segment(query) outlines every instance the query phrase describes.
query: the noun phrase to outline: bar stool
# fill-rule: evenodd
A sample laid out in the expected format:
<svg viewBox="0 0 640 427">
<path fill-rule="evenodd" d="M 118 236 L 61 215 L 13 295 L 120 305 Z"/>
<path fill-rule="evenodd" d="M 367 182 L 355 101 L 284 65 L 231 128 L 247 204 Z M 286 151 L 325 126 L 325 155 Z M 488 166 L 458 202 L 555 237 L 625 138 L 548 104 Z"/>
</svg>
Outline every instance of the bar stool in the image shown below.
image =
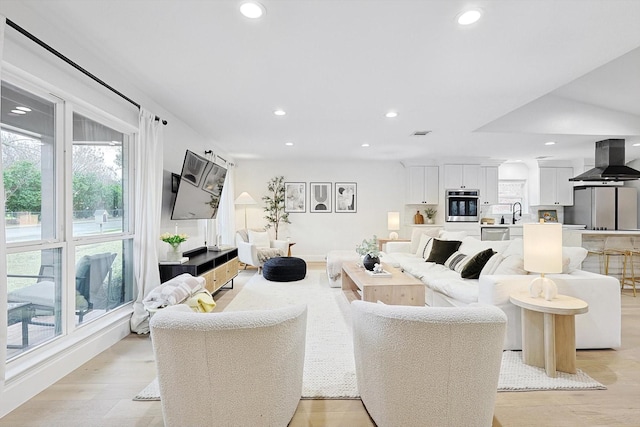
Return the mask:
<svg viewBox="0 0 640 427">
<path fill-rule="evenodd" d="M 640 250 L 633 248 L 635 249 L 628 250 L 625 259 L 623 270 L 623 274 L 621 282 L 621 290 L 623 290 L 625 285 L 631 285 L 633 292 L 633 296 L 636 297 L 636 281 L 640 281 L 640 277 L 635 277 L 634 262 L 634 256 L 640 257 Z M 631 275 L 629 277 L 627 274 L 627 266 L 630 264 Z"/>
<path fill-rule="evenodd" d="M 610 257 L 622 257 L 622 278 L 624 278 L 626 268 L 627 252 L 633 248 L 631 237 L 620 237 L 617 236 L 613 237 L 606 237 L 605 240 L 603 249 L 604 261 L 605 275 L 609 275 Z"/>
<path fill-rule="evenodd" d="M 598 258 L 599 274 L 603 274 L 604 262 L 605 259 L 604 254 L 604 240 L 603 242 L 603 247 L 601 248 L 595 248 L 593 247 L 587 248 L 587 257 L 592 256 L 597 256 Z"/>
<path fill-rule="evenodd" d="M 622 269 L 620 281 L 621 289 L 622 290 L 626 284 L 632 285 L 634 297 L 636 296 L 635 282 L 640 281 L 640 277 L 636 278 L 634 266 L 634 256 L 640 256 L 640 250 L 635 249 L 633 242 L 631 237 L 607 237 L 605 240 L 604 249 L 605 275 L 609 275 L 610 258 L 611 256 L 622 257 Z"/>
</svg>

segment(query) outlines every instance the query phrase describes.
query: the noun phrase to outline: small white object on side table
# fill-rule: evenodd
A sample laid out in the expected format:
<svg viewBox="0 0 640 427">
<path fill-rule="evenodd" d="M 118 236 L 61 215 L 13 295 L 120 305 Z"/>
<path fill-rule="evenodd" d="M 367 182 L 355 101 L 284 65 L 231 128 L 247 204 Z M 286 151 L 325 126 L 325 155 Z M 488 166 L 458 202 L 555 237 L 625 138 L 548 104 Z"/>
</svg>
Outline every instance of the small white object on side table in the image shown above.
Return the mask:
<svg viewBox="0 0 640 427">
<path fill-rule="evenodd" d="M 550 301 L 540 298 L 531 297 L 527 291 L 510 294 L 510 300 L 513 304 L 522 308 L 522 340 L 523 362 L 529 365 L 544 368 L 548 377 L 556 377 L 556 372 L 561 371 L 576 374 L 575 315 L 588 312 L 588 305 L 585 301 L 565 295 L 558 295 Z"/>
</svg>

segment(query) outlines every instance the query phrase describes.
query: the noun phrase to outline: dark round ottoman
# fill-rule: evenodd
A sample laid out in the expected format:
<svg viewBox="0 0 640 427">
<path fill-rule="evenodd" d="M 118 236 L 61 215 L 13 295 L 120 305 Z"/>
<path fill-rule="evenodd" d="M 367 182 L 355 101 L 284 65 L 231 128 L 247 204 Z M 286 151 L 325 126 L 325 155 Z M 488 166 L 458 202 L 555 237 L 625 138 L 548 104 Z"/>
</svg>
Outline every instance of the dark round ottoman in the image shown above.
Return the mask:
<svg viewBox="0 0 640 427">
<path fill-rule="evenodd" d="M 276 257 L 266 261 L 263 266 L 263 276 L 266 280 L 280 282 L 286 282 L 302 280 L 306 275 L 306 264 L 304 260 L 294 257 Z"/>
</svg>

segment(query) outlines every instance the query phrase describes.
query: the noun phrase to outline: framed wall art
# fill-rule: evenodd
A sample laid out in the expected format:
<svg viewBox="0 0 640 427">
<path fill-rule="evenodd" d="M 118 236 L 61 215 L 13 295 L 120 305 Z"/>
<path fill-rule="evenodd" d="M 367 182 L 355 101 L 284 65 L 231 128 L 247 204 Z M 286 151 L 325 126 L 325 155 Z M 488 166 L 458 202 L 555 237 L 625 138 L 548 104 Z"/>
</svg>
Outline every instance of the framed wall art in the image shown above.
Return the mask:
<svg viewBox="0 0 640 427">
<path fill-rule="evenodd" d="M 543 219 L 545 223 L 546 222 L 558 222 L 557 211 L 558 210 L 538 210 L 538 215 L 539 219 Z"/>
<path fill-rule="evenodd" d="M 354 182 L 335 182 L 335 213 L 353 213 L 357 212 L 357 184 Z"/>
<path fill-rule="evenodd" d="M 310 182 L 310 212 L 315 213 L 328 213 L 332 212 L 332 191 L 331 193 L 332 186 L 331 182 Z"/>
<path fill-rule="evenodd" d="M 285 182 L 285 213 L 297 213 L 306 212 L 306 183 L 302 182 Z"/>
</svg>

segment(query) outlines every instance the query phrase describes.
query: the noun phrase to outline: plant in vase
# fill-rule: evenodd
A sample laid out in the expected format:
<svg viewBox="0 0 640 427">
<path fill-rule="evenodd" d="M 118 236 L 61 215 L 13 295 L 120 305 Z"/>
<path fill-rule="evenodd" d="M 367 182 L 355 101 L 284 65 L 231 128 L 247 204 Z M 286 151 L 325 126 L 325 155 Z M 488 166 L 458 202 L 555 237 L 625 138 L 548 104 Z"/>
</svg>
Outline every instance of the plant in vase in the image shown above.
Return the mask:
<svg viewBox="0 0 640 427">
<path fill-rule="evenodd" d="M 360 245 L 356 246 L 356 251 L 359 255 L 363 256 L 363 264 L 365 268 L 370 271 L 373 271 L 375 264 L 380 264 L 380 252 L 377 240 L 377 236 L 374 235 L 372 239 L 364 239 Z"/>
<path fill-rule="evenodd" d="M 267 196 L 263 196 L 262 199 L 265 203 L 264 211 L 266 212 L 266 216 L 264 217 L 267 221 L 266 229 L 273 227 L 275 232 L 275 238 L 278 239 L 279 226 L 282 223 L 292 224 L 289 219 L 289 214 L 285 210 L 285 197 L 284 176 L 276 176 L 268 182 L 267 186 L 269 194 Z"/>
<path fill-rule="evenodd" d="M 171 247 L 171 249 L 167 251 L 167 261 L 179 261 L 182 257 L 180 250 L 180 244 L 187 240 L 189 236 L 185 234 L 171 234 L 167 232 L 161 235 L 160 238 L 163 242 L 168 243 Z"/>
<path fill-rule="evenodd" d="M 433 208 L 428 208 L 424 210 L 424 211 L 427 218 L 427 223 L 432 224 L 434 223 L 434 219 L 437 212 L 437 209 Z"/>
</svg>

